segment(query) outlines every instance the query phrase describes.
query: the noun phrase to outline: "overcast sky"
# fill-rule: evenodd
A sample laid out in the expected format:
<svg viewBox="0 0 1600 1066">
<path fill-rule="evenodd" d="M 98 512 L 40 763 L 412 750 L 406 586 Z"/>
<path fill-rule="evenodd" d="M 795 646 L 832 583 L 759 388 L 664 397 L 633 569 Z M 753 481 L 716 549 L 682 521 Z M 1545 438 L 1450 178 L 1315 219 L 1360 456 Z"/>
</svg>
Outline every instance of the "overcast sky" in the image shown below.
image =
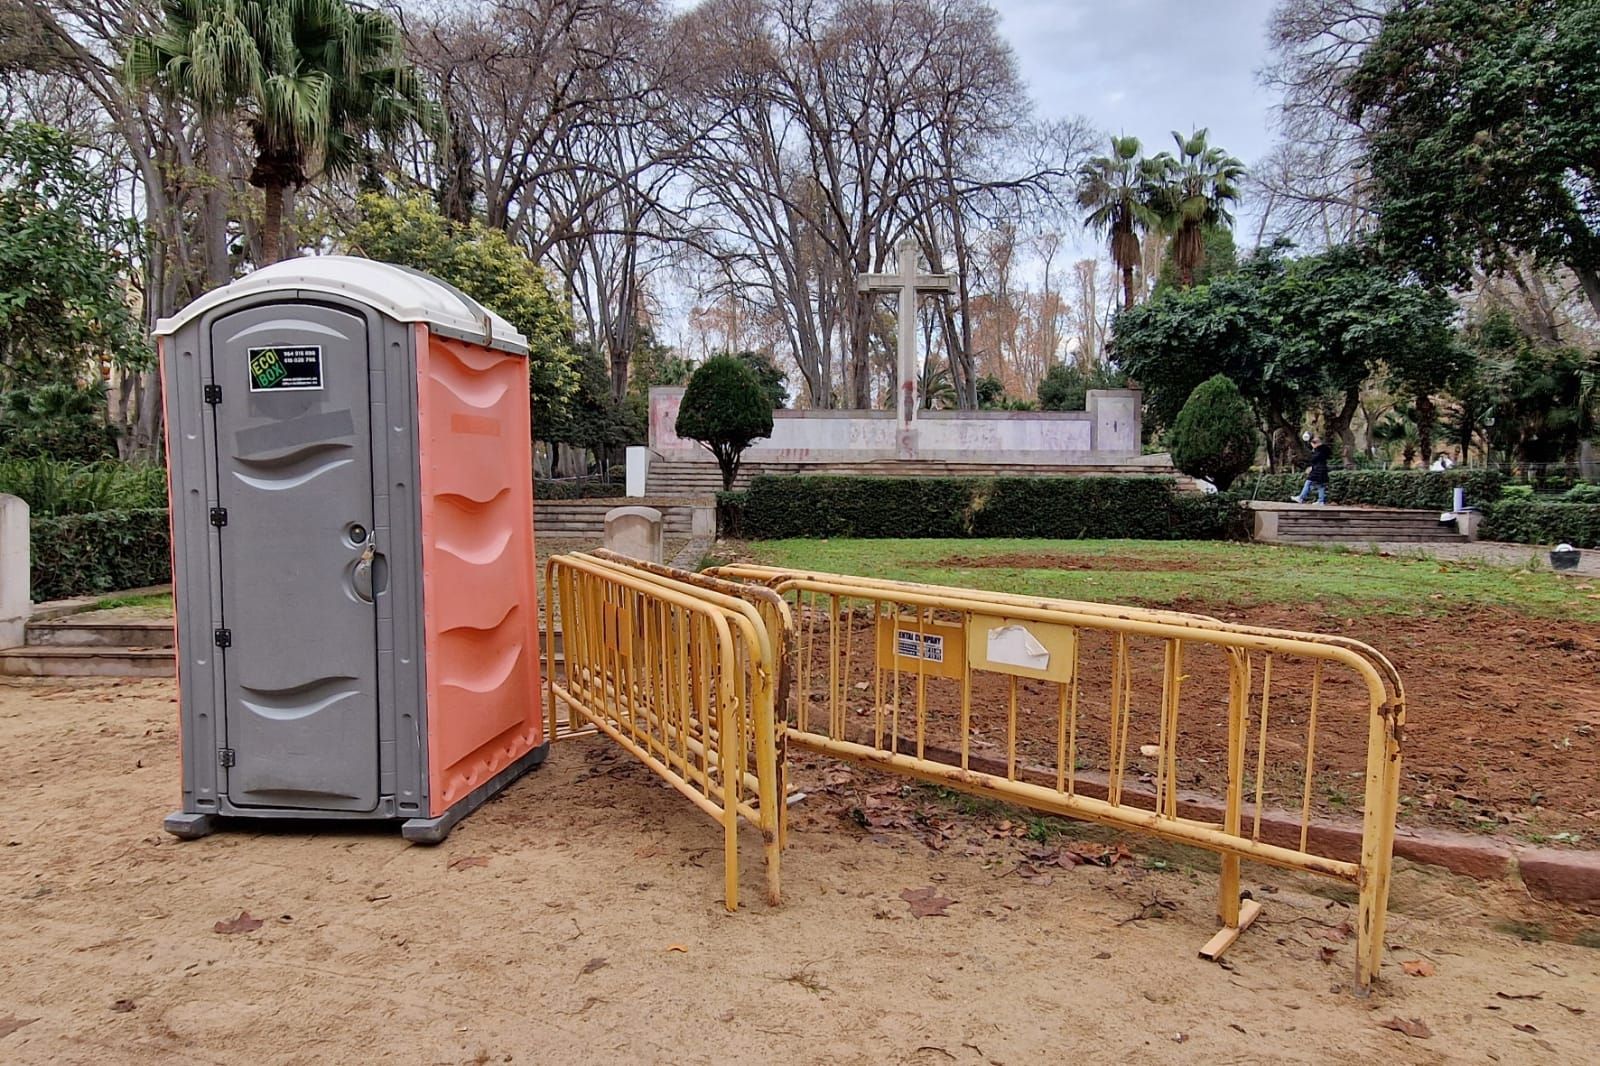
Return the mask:
<svg viewBox="0 0 1600 1066">
<path fill-rule="evenodd" d="M 1275 0 L 991 0 L 1002 16 L 1001 31 L 1017 54 L 1022 75 L 1042 116 L 1081 114 L 1107 131 L 1137 135 L 1151 152 L 1172 147 L 1169 131 L 1208 127 L 1214 142 L 1249 164 L 1264 154 L 1270 143 L 1270 95 L 1258 85 L 1255 73 L 1266 59 L 1266 21 Z"/>
</svg>

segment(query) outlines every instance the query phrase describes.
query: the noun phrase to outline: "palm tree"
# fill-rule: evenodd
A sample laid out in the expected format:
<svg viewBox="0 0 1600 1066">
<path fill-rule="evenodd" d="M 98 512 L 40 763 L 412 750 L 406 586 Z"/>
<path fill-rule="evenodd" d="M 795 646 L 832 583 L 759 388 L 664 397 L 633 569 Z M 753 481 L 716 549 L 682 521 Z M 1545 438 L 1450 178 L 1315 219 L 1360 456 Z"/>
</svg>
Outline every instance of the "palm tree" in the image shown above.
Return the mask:
<svg viewBox="0 0 1600 1066">
<path fill-rule="evenodd" d="M 1239 200 L 1239 184 L 1247 172 L 1241 161 L 1208 142 L 1208 129 L 1201 129 L 1186 138 L 1175 131 L 1172 135 L 1179 151 L 1176 157 L 1164 152 L 1150 161 L 1151 179 L 1155 186 L 1152 205 L 1160 216 L 1160 226 L 1173 238 L 1173 256 L 1180 275 L 1180 284 L 1186 288 L 1193 285 L 1195 273 L 1205 261 L 1205 234 L 1210 228 L 1231 227 L 1234 219 L 1227 207 Z"/>
<path fill-rule="evenodd" d="M 124 66 L 131 81 L 189 103 L 203 118 L 241 120 L 252 140 L 257 154 L 248 181 L 264 191 L 261 262 L 272 263 L 283 257 L 283 223 L 294 191 L 324 172 L 335 175 L 353 172 L 368 160 L 371 135 L 388 142 L 413 124 L 434 135 L 442 125 L 413 68 L 404 59 L 401 32 L 389 15 L 340 0 L 162 0 L 163 22 L 154 34 L 131 39 Z"/>
<path fill-rule="evenodd" d="M 1090 212 L 1082 219 L 1085 226 L 1099 233 L 1108 234 L 1111 257 L 1123 280 L 1124 309 L 1134 304 L 1134 273 L 1141 261 L 1140 234 L 1159 225 L 1159 215 L 1151 206 L 1151 170 L 1148 162 L 1140 158 L 1141 146 L 1137 137 L 1115 137 L 1111 138 L 1111 155 L 1095 157 L 1081 166 L 1078 172 L 1078 202 Z"/>
</svg>

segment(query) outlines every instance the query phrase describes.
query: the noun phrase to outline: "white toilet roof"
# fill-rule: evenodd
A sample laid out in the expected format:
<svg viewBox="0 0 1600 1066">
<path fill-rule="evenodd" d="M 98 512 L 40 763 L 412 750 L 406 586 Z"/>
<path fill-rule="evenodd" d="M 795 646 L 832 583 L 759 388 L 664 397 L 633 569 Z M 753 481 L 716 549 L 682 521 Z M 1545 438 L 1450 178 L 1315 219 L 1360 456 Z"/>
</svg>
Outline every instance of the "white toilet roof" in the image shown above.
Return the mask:
<svg viewBox="0 0 1600 1066">
<path fill-rule="evenodd" d="M 527 340 L 509 322 L 447 283 L 432 276 L 393 264 L 354 256 L 306 256 L 269 265 L 231 283 L 208 292 L 171 317 L 158 320 L 154 336 L 168 336 L 210 310 L 239 299 L 273 292 L 334 294 L 356 299 L 400 322 L 424 322 L 438 331 L 518 354 L 527 354 Z"/>
</svg>

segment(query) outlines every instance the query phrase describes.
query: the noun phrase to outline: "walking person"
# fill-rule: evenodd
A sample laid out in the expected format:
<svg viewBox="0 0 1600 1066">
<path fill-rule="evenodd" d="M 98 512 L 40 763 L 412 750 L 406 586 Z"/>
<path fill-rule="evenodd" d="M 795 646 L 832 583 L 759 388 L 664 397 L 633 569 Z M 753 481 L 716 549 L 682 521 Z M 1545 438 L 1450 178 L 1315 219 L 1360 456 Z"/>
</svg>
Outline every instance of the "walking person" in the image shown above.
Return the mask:
<svg viewBox="0 0 1600 1066">
<path fill-rule="evenodd" d="M 1291 502 L 1304 504 L 1311 491 L 1315 487 L 1318 496 L 1317 505 L 1325 505 L 1327 500 L 1327 492 L 1329 481 L 1329 468 L 1330 448 L 1319 435 L 1311 438 L 1312 448 L 1306 482 L 1298 495 L 1291 498 Z"/>
</svg>

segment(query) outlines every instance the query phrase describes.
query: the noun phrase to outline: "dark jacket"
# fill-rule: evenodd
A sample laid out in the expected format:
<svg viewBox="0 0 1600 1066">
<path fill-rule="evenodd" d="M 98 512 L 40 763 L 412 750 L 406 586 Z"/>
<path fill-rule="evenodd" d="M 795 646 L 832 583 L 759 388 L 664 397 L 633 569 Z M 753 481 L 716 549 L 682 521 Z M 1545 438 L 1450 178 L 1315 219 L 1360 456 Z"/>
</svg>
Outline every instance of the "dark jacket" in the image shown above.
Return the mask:
<svg viewBox="0 0 1600 1066">
<path fill-rule="evenodd" d="M 1310 457 L 1308 480 L 1315 484 L 1326 485 L 1329 480 L 1329 468 L 1330 448 L 1328 444 L 1322 443 L 1313 448 Z"/>
</svg>

